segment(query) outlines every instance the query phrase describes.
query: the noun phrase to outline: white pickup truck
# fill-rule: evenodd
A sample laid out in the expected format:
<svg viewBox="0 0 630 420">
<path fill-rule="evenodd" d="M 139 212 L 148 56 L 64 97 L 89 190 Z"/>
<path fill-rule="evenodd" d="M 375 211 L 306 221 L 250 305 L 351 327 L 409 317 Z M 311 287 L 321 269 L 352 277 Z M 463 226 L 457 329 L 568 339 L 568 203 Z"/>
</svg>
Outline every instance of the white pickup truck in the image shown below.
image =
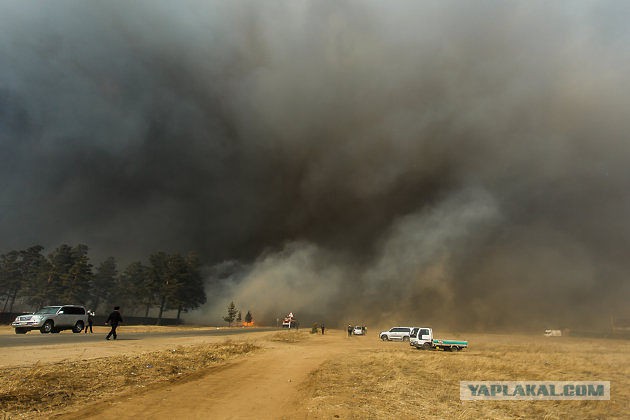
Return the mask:
<svg viewBox="0 0 630 420">
<path fill-rule="evenodd" d="M 412 330 L 412 334 L 410 337 L 410 344 L 418 349 L 428 350 L 433 349 L 442 349 L 446 351 L 458 351 L 468 347 L 468 341 L 437 339 L 433 338 L 433 332 L 431 328 L 425 327 L 419 327 L 419 328 Z"/>
</svg>

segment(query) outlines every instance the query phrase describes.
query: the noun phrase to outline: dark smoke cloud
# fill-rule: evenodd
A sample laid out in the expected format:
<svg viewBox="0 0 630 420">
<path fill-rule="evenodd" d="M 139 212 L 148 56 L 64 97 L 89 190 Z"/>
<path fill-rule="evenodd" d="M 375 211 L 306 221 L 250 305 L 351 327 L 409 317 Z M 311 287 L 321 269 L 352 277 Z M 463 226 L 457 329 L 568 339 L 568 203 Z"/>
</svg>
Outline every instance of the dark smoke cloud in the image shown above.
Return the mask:
<svg viewBox="0 0 630 420">
<path fill-rule="evenodd" d="M 630 295 L 628 248 L 630 244 L 630 152 L 628 111 L 630 60 L 629 6 L 624 2 L 379 2 L 361 1 L 213 2 L 203 1 L 91 2 L 65 1 L 38 3 L 0 2 L 0 244 L 3 251 L 35 244 L 87 243 L 95 256 L 115 255 L 124 262 L 159 250 L 198 251 L 210 268 L 211 303 L 199 316 L 217 318 L 230 299 L 266 321 L 291 310 L 309 319 L 332 322 L 430 323 L 461 327 L 605 324 L 610 314 L 621 312 Z"/>
</svg>

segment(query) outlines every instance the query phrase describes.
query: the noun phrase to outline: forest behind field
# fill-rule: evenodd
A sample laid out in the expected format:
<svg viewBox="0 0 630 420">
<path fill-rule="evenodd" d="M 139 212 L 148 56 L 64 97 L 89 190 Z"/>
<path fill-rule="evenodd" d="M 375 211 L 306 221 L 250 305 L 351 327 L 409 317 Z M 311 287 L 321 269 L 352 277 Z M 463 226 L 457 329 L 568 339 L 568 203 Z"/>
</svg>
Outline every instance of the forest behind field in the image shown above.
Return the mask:
<svg viewBox="0 0 630 420">
<path fill-rule="evenodd" d="M 57 304 L 82 304 L 95 311 L 119 305 L 125 307 L 131 313 L 148 317 L 151 310 L 157 310 L 158 324 L 166 311 L 177 311 L 177 319 L 185 312 L 198 307 L 207 301 L 198 256 L 192 252 L 186 255 L 178 253 L 155 252 L 148 257 L 148 262 L 133 261 L 121 270 L 115 258 L 110 257 L 94 265 L 90 259 L 88 246 L 83 244 L 72 246 L 63 243 L 48 254 L 44 254 L 44 247 L 37 245 L 21 250 L 13 250 L 0 256 L 0 307 L 3 313 L 23 309 L 36 309 L 42 306 Z"/>
</svg>

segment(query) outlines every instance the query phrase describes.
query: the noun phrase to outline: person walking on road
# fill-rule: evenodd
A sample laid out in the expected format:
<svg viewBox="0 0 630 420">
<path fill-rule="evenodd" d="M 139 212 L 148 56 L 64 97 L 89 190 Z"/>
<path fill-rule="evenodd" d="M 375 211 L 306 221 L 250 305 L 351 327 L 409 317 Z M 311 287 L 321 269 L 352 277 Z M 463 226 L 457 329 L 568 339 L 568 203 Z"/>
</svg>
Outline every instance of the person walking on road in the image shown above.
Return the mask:
<svg viewBox="0 0 630 420">
<path fill-rule="evenodd" d="M 88 323 L 85 327 L 84 329 L 84 333 L 87 333 L 89 328 L 90 333 L 93 333 L 93 322 L 95 313 L 90 310 L 89 309 L 87 313 L 88 317 Z"/>
<path fill-rule="evenodd" d="M 123 319 L 119 311 L 121 307 L 115 306 L 113 311 L 107 319 L 106 324 L 109 324 L 111 326 L 111 330 L 106 337 L 106 340 L 109 340 L 112 335 L 115 341 L 117 338 L 116 330 L 118 326 L 118 324 L 123 322 Z"/>
</svg>

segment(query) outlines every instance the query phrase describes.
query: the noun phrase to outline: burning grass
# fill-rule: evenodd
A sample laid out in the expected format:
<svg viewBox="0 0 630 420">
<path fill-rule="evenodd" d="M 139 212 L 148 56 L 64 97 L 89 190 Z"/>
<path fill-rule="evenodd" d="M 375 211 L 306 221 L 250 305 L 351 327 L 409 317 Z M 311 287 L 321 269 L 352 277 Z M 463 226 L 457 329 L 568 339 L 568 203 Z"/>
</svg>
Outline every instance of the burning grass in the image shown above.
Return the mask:
<svg viewBox="0 0 630 420">
<path fill-rule="evenodd" d="M 565 339 L 546 341 L 515 336 L 471 337 L 472 349 L 457 353 L 415 350 L 407 344 L 395 343 L 383 343 L 375 348 L 359 350 L 328 363 L 312 374 L 304 390 L 310 396 L 305 403 L 309 418 L 336 418 L 375 419 L 397 417 L 428 418 L 574 418 L 626 418 L 630 403 L 630 343 L 618 340 L 589 340 Z M 459 380 L 592 380 L 611 381 L 611 401 L 459 401 Z"/>
<path fill-rule="evenodd" d="M 89 360 L 44 364 L 37 364 L 28 368 L 5 368 L 0 370 L 0 418 L 8 419 L 48 413 L 91 401 L 104 399 L 130 391 L 170 382 L 184 380 L 208 368 L 219 365 L 230 359 L 259 349 L 251 343 L 226 341 L 220 344 L 209 344 L 189 346 L 179 346 L 173 349 L 134 355 L 126 355 Z"/>
</svg>

